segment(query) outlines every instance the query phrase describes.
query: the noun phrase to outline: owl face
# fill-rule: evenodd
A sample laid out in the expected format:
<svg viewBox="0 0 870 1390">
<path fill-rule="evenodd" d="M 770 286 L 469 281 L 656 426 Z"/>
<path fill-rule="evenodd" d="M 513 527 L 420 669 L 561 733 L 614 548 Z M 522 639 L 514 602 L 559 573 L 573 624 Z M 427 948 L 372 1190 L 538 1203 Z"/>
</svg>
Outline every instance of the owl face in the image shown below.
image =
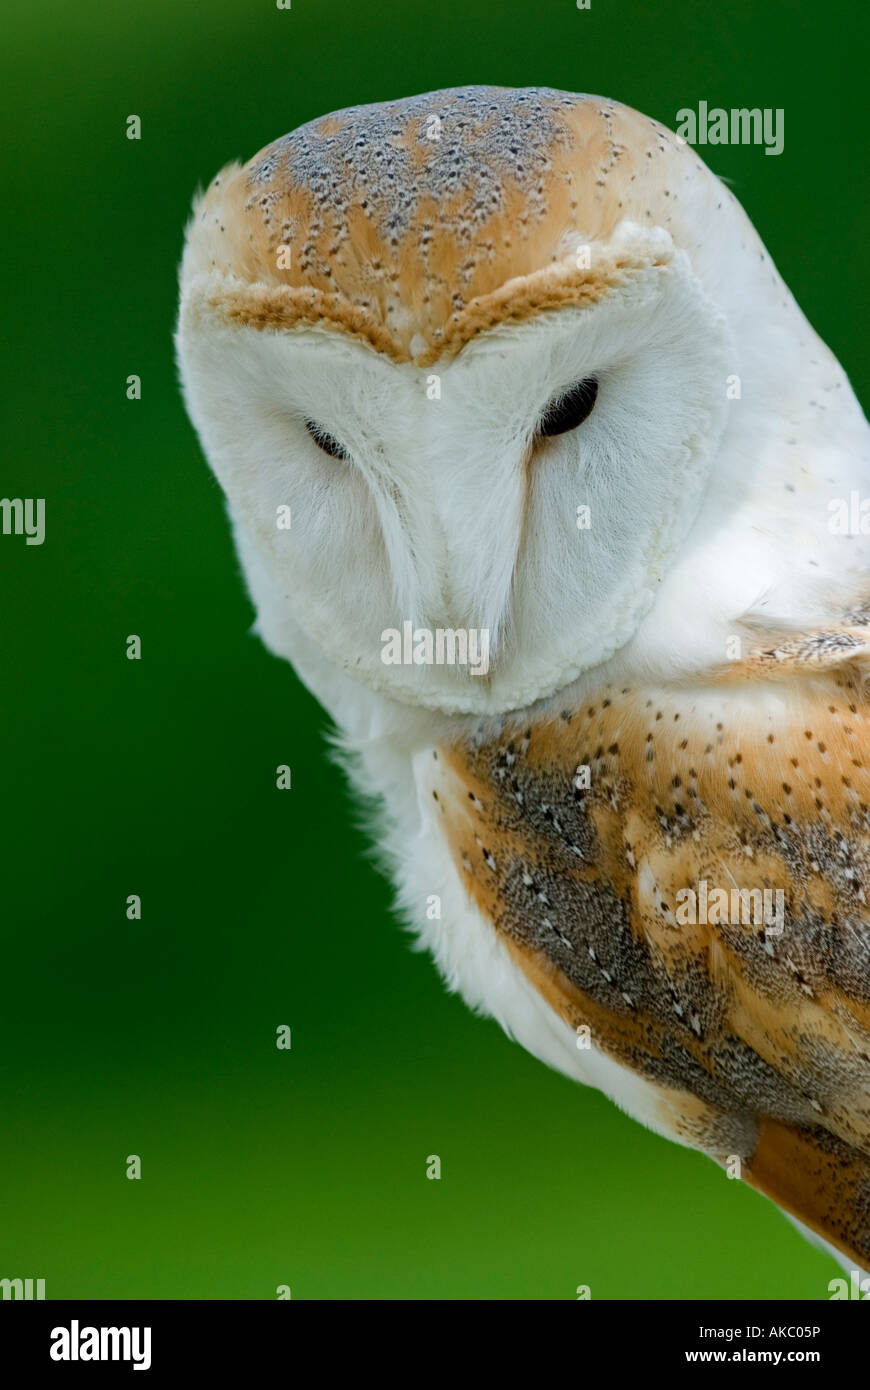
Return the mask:
<svg viewBox="0 0 870 1390">
<path fill-rule="evenodd" d="M 730 279 L 739 209 L 696 157 L 659 126 L 616 104 L 559 93 L 479 88 L 350 110 L 311 124 L 219 176 L 195 209 L 184 256 L 178 350 L 188 408 L 229 504 L 263 637 L 291 661 L 303 639 L 355 680 L 404 702 L 447 712 L 492 713 L 518 709 L 553 693 L 628 643 L 657 599 L 657 590 L 685 546 L 727 434 L 726 379 L 735 366 L 733 305 L 751 294 L 743 269 Z M 728 224 L 699 230 L 718 202 Z"/>
</svg>

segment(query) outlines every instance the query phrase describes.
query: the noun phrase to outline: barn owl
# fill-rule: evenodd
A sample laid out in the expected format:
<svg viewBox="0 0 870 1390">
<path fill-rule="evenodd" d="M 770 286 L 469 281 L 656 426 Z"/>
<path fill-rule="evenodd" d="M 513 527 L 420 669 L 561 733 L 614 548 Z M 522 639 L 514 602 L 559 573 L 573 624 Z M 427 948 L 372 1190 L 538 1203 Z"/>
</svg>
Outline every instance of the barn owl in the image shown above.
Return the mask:
<svg viewBox="0 0 870 1390">
<path fill-rule="evenodd" d="M 335 721 L 355 785 L 382 807 L 377 832 L 403 913 L 433 954 L 447 985 L 548 1065 L 601 1090 L 643 1124 L 703 1152 L 768 1196 L 847 1267 L 870 1267 L 870 607 L 868 427 L 842 369 L 805 320 L 738 202 L 687 144 L 656 122 L 615 101 L 552 90 L 467 87 L 338 111 L 303 126 L 217 176 L 195 205 L 183 253 L 177 347 L 186 406 L 226 498 L 262 641 L 296 669 Z"/>
</svg>

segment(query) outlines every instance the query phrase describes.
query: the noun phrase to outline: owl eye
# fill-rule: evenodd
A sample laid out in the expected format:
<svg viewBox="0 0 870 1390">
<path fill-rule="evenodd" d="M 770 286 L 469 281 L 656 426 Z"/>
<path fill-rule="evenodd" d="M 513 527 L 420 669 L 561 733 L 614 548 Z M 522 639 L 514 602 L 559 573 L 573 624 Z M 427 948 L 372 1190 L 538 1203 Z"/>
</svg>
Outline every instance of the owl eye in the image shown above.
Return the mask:
<svg viewBox="0 0 870 1390">
<path fill-rule="evenodd" d="M 320 425 L 315 421 L 306 418 L 305 426 L 313 440 L 324 453 L 336 459 L 347 460 L 350 456 L 341 444 Z"/>
<path fill-rule="evenodd" d="M 549 403 L 538 425 L 538 434 L 546 437 L 560 435 L 577 427 L 589 416 L 595 405 L 598 392 L 598 380 L 594 377 L 588 377 L 579 382 Z"/>
</svg>

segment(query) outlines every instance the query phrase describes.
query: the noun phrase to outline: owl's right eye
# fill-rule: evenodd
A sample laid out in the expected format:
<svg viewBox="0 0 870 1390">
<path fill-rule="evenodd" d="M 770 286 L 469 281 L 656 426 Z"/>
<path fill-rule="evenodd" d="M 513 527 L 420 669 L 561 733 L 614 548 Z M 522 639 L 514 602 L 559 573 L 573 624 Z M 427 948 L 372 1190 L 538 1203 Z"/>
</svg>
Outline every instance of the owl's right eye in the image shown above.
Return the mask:
<svg viewBox="0 0 870 1390">
<path fill-rule="evenodd" d="M 538 433 L 545 437 L 557 436 L 577 428 L 591 413 L 596 403 L 598 392 L 598 379 L 592 376 L 580 381 L 552 401 L 547 407 L 538 425 Z"/>
<path fill-rule="evenodd" d="M 320 425 L 315 421 L 306 418 L 305 426 L 313 440 L 324 453 L 336 459 L 346 460 L 350 457 L 344 447 Z"/>
</svg>

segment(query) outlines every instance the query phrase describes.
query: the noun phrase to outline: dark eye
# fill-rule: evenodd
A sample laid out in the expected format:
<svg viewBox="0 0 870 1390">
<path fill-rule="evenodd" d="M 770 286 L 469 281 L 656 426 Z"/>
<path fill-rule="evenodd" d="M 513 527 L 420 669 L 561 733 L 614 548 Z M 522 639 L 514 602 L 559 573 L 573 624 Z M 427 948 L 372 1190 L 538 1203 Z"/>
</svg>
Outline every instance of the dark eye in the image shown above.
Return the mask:
<svg viewBox="0 0 870 1390">
<path fill-rule="evenodd" d="M 321 450 L 331 457 L 344 460 L 348 458 L 347 452 L 341 444 L 320 425 L 315 421 L 307 419 L 304 424 L 312 438 Z"/>
<path fill-rule="evenodd" d="M 596 377 L 590 377 L 580 381 L 549 403 L 538 426 L 538 433 L 543 436 L 556 436 L 576 428 L 590 415 L 596 402 L 598 391 L 598 382 Z"/>
</svg>

